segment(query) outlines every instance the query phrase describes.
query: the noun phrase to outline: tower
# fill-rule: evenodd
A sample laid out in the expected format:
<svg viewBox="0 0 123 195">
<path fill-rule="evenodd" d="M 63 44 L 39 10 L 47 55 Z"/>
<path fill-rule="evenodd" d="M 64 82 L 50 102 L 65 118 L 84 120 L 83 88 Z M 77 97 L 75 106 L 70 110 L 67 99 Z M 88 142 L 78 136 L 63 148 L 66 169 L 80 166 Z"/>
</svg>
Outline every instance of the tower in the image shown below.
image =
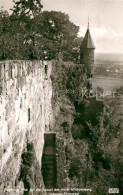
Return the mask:
<svg viewBox="0 0 123 195">
<path fill-rule="evenodd" d="M 85 64 L 85 65 L 87 72 L 88 77 L 91 78 L 93 74 L 94 62 L 94 53 L 95 47 L 93 42 L 91 36 L 89 28 L 89 20 L 88 22 L 88 27 L 85 35 L 82 41 L 80 48 L 80 62 L 81 64 Z"/>
</svg>

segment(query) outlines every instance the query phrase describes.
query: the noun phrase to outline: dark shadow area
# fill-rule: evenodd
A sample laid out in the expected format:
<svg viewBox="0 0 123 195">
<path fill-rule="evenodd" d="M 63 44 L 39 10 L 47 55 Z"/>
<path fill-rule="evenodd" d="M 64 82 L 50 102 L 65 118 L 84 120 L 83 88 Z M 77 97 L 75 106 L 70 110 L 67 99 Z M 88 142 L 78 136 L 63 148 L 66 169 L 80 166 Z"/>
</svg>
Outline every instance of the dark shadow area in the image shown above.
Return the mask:
<svg viewBox="0 0 123 195">
<path fill-rule="evenodd" d="M 33 188 L 31 189 L 41 188 L 43 187 L 42 182 L 43 184 L 42 179 L 42 177 L 39 163 L 38 162 L 36 157 L 33 143 L 27 143 L 27 147 L 26 148 L 27 150 L 23 152 L 21 156 L 22 162 L 19 174 L 18 180 L 16 180 L 15 186 L 17 185 L 18 181 L 22 181 L 23 182 L 25 191 L 24 190 L 23 195 L 29 195 L 30 193 L 30 189 Z M 38 195 L 38 194 L 43 195 L 42 192 L 37 192 L 37 195 Z"/>
<path fill-rule="evenodd" d="M 54 133 L 50 133 L 52 134 L 45 134 L 44 137 L 44 142 L 45 140 L 44 146 L 42 160 L 42 173 L 45 186 L 48 189 L 55 188 L 56 186 L 56 179 L 57 175 L 56 166 L 56 134 Z"/>
</svg>

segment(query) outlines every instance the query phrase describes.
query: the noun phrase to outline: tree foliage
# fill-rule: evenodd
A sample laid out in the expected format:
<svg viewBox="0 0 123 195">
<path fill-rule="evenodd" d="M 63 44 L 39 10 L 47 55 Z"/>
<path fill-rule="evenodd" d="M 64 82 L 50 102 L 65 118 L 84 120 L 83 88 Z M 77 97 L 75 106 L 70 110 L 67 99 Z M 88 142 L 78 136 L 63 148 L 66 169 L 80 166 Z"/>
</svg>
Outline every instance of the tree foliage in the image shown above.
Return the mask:
<svg viewBox="0 0 123 195">
<path fill-rule="evenodd" d="M 53 64 L 51 77 L 53 88 L 55 94 L 54 94 L 53 98 L 56 102 L 56 99 L 59 97 L 57 96 L 62 97 L 66 96 L 73 104 L 81 98 L 81 91 L 84 86 L 86 86 L 88 80 L 85 73 L 85 69 L 83 65 L 78 64 L 74 64 L 71 62 L 62 62 L 64 61 L 59 62 L 54 60 L 54 64 Z"/>
<path fill-rule="evenodd" d="M 25 17 L 25 16 L 34 17 L 40 13 L 43 6 L 42 7 L 41 0 L 21 0 L 17 1 L 13 0 L 14 4 L 15 3 L 12 10 L 13 12 L 13 16 L 14 14 L 17 18 L 21 19 Z"/>
<path fill-rule="evenodd" d="M 122 182 L 122 162 L 123 164 L 122 157 L 122 123 L 120 115 L 116 107 L 112 107 L 112 100 L 106 100 L 104 104 L 104 108 L 102 112 L 98 115 L 96 124 L 92 124 L 88 119 L 87 124 L 87 128 L 83 130 L 89 130 L 88 136 L 84 137 L 82 136 L 83 128 L 81 127 L 84 123 L 78 124 L 79 132 L 74 130 L 75 143 L 75 147 L 77 152 L 73 157 L 70 168 L 70 177 L 76 176 L 80 180 L 79 187 L 85 187 L 90 186 L 93 190 L 93 194 L 107 194 L 108 189 L 111 185 L 121 190 Z M 113 102 L 115 101 L 115 106 L 118 105 L 118 99 L 116 98 Z M 85 166 L 84 171 L 83 171 L 78 167 L 82 167 L 83 165 Z M 83 142 L 85 146 L 88 144 L 88 146 L 83 148 Z M 76 161 L 77 158 L 80 161 Z"/>
<path fill-rule="evenodd" d="M 35 23 L 39 24 L 36 26 L 36 33 L 41 34 L 43 38 L 43 41 L 46 40 L 44 46 L 43 50 L 45 50 L 48 59 L 50 59 L 55 58 L 57 53 L 62 53 L 64 60 L 70 60 L 74 58 L 73 53 L 77 52 L 78 46 L 77 38 L 77 34 L 79 29 L 79 27 L 74 24 L 69 20 L 69 16 L 68 15 L 61 12 L 54 11 L 48 12 L 49 11 L 45 11 L 37 17 L 36 17 L 34 21 L 34 25 Z M 38 40 L 37 43 L 39 43 Z"/>
<path fill-rule="evenodd" d="M 71 60 L 69 61 L 79 62 L 79 50 L 81 39 L 77 37 L 79 27 L 71 22 L 68 15 L 64 13 L 55 11 L 48 12 L 48 11 L 41 12 L 42 8 L 41 0 L 20 0 L 15 2 L 12 10 L 12 14 L 10 15 L 5 11 L 1 11 L 0 18 L 1 25 L 0 28 L 0 46 L 1 44 L 0 58 L 1 60 L 8 59 L 40 59 L 44 60 L 45 59 L 50 60 L 55 58 L 60 54 L 65 61 Z"/>
</svg>

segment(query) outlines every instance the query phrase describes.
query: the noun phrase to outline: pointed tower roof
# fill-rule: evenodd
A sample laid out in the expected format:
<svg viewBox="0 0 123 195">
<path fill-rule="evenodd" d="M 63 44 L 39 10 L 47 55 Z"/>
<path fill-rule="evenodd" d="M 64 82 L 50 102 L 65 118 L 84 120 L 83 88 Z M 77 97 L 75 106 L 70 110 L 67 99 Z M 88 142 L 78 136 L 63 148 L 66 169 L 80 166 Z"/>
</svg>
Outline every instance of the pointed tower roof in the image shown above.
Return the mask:
<svg viewBox="0 0 123 195">
<path fill-rule="evenodd" d="M 85 35 L 84 39 L 83 39 L 81 44 L 81 48 L 90 49 L 95 49 L 94 43 L 93 43 L 90 32 L 89 27 L 89 20 L 88 22 L 88 28 Z"/>
</svg>

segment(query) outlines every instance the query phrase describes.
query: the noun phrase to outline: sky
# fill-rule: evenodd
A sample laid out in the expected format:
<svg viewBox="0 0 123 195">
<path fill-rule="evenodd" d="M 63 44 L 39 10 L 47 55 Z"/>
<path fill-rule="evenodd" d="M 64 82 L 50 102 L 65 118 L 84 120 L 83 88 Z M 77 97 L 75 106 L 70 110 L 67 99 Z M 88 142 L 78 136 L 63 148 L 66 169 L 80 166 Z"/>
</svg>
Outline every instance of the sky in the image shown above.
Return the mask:
<svg viewBox="0 0 123 195">
<path fill-rule="evenodd" d="M 80 36 L 84 36 L 87 28 L 88 18 L 89 16 L 90 24 L 90 30 L 92 38 L 96 48 L 96 52 L 99 53 L 123 53 L 123 0 L 42 0 L 43 7 L 42 11 L 46 10 L 50 11 L 53 10 L 57 11 L 61 11 L 69 15 L 71 21 L 80 27 L 79 37 Z M 0 7 L 3 6 L 5 10 L 9 10 L 13 5 L 12 0 L 0 0 Z"/>
</svg>

